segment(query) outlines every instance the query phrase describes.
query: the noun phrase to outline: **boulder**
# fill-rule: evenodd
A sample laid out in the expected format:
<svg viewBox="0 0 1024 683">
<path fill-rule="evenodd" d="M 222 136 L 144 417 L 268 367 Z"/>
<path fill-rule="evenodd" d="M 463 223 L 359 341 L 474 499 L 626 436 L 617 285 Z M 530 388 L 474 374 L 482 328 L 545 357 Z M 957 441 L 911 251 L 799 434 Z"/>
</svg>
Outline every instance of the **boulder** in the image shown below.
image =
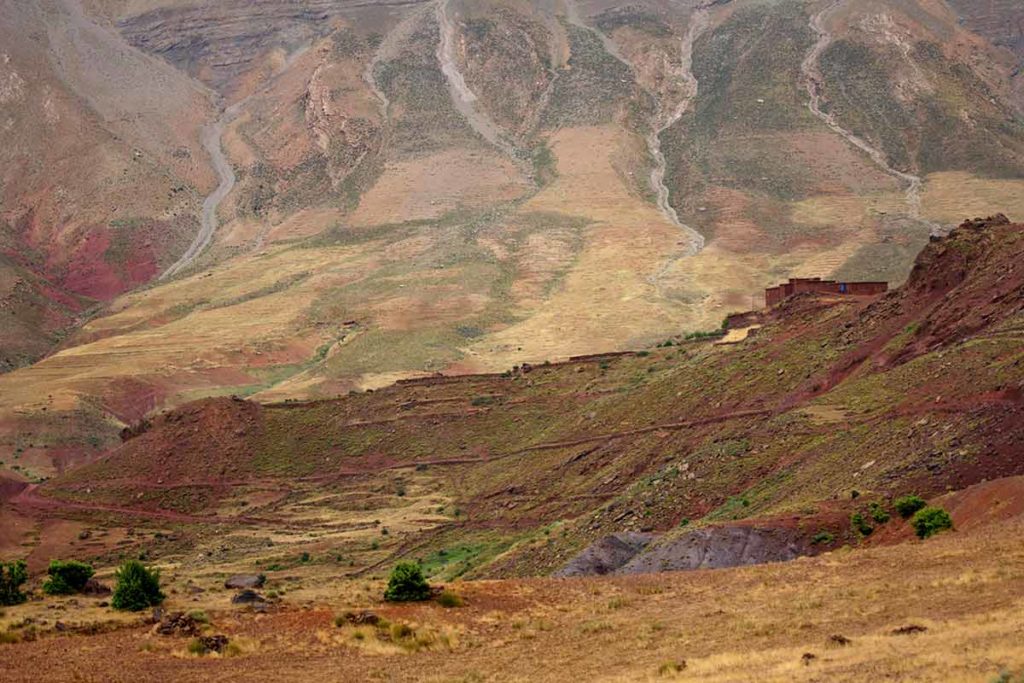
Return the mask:
<svg viewBox="0 0 1024 683">
<path fill-rule="evenodd" d="M 265 603 L 266 601 L 264 597 L 252 590 L 242 590 L 233 597 L 231 602 L 234 604 L 252 604 Z"/>
<path fill-rule="evenodd" d="M 101 583 L 94 578 L 90 578 L 84 585 L 81 591 L 84 595 L 105 596 L 112 594 L 111 588 Z"/>
<path fill-rule="evenodd" d="M 195 619 L 183 612 L 174 612 L 168 614 L 161 619 L 154 629 L 157 634 L 167 636 L 198 636 L 201 632 L 201 626 Z"/>
<path fill-rule="evenodd" d="M 199 639 L 204 651 L 211 652 L 221 653 L 229 643 L 228 637 L 224 635 L 213 635 L 211 636 L 204 636 Z"/>
<path fill-rule="evenodd" d="M 348 611 L 343 616 L 346 622 L 353 625 L 365 625 L 376 626 L 380 621 L 380 617 L 373 612 L 368 610 L 362 610 L 356 612 Z"/>
<path fill-rule="evenodd" d="M 257 575 L 251 574 L 240 574 L 229 577 L 224 584 L 225 588 L 232 589 L 255 589 L 262 588 L 267 578 L 261 574 Z"/>
</svg>

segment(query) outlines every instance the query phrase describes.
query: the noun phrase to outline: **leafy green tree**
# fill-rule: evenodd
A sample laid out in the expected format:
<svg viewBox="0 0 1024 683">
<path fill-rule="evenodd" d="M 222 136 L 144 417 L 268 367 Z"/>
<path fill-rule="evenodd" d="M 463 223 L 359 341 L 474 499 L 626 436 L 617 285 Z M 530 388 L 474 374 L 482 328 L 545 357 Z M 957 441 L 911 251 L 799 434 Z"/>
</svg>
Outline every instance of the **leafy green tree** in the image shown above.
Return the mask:
<svg viewBox="0 0 1024 683">
<path fill-rule="evenodd" d="M 149 607 L 161 604 L 165 597 L 160 588 L 158 571 L 149 569 L 137 560 L 128 560 L 122 564 L 116 573 L 116 586 L 112 597 L 111 604 L 114 609 L 129 611 L 140 611 Z"/>
<path fill-rule="evenodd" d="M 384 597 L 386 601 L 400 602 L 429 600 L 431 593 L 430 587 L 423 575 L 422 570 L 419 565 L 413 562 L 401 562 L 392 570 Z"/>
<path fill-rule="evenodd" d="M 907 495 L 902 497 L 898 498 L 893 501 L 893 506 L 903 519 L 908 519 L 920 510 L 926 506 L 926 501 L 917 495 Z"/>
<path fill-rule="evenodd" d="M 7 606 L 19 604 L 25 601 L 26 597 L 20 590 L 20 586 L 27 581 L 28 576 L 26 563 L 22 560 L 4 563 L 0 561 L 0 605 Z"/>
<path fill-rule="evenodd" d="M 914 514 L 911 523 L 919 538 L 925 539 L 944 530 L 953 529 L 953 522 L 951 517 L 944 509 L 936 507 L 925 507 Z"/>
<path fill-rule="evenodd" d="M 43 585 L 43 592 L 52 595 L 61 595 L 77 593 L 82 591 L 88 581 L 94 574 L 93 566 L 86 563 L 74 560 L 52 560 L 48 569 L 49 577 Z"/>
</svg>

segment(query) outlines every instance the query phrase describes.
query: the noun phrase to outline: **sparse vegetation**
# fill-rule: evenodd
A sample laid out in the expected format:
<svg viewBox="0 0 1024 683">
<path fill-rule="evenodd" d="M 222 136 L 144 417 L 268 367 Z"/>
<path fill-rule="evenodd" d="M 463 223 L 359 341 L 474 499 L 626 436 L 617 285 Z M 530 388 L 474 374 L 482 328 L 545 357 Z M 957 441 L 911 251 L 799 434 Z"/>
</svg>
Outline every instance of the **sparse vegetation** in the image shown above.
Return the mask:
<svg viewBox="0 0 1024 683">
<path fill-rule="evenodd" d="M 858 533 L 863 536 L 868 536 L 873 533 L 874 529 L 865 519 L 862 513 L 856 512 L 851 515 L 850 519 L 851 527 Z"/>
<path fill-rule="evenodd" d="M 464 603 L 463 599 L 458 594 L 451 590 L 448 589 L 443 591 L 438 597 L 438 602 L 442 607 L 449 608 L 453 608 L 462 607 Z"/>
<path fill-rule="evenodd" d="M 911 524 L 919 538 L 924 539 L 943 531 L 948 530 L 953 528 L 953 522 L 951 517 L 944 509 L 937 507 L 926 507 L 917 511 L 913 516 L 911 520 Z"/>
<path fill-rule="evenodd" d="M 392 570 L 384 596 L 385 600 L 395 602 L 422 601 L 429 600 L 431 593 L 430 588 L 419 565 L 413 562 L 401 562 Z"/>
<path fill-rule="evenodd" d="M 834 534 L 828 531 L 823 530 L 815 534 L 811 541 L 812 545 L 829 545 L 833 543 L 835 539 Z"/>
<path fill-rule="evenodd" d="M 891 516 L 880 503 L 876 502 L 869 503 L 869 512 L 872 519 L 879 524 L 885 524 L 890 520 Z"/>
<path fill-rule="evenodd" d="M 159 605 L 164 601 L 165 597 L 160 588 L 159 577 L 159 571 L 148 568 L 137 560 L 128 560 L 122 564 L 116 573 L 116 584 L 111 601 L 111 605 L 114 609 L 127 611 L 140 611 L 149 607 Z"/>
<path fill-rule="evenodd" d="M 683 671 L 686 667 L 686 661 L 669 661 L 671 662 L 666 662 L 661 665 L 658 672 L 660 677 L 671 677 Z"/>
</svg>

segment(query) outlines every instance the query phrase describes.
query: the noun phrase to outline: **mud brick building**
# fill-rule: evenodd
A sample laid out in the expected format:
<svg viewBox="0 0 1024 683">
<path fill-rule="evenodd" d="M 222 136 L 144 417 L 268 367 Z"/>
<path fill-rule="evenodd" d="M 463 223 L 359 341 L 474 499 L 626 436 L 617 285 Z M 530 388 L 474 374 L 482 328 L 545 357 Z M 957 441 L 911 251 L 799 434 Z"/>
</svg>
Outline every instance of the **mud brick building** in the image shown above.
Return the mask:
<svg viewBox="0 0 1024 683">
<path fill-rule="evenodd" d="M 767 307 L 775 306 L 786 298 L 798 293 L 806 292 L 835 295 L 845 295 L 866 296 L 884 293 L 888 290 L 888 282 L 840 282 L 832 280 L 823 280 L 819 278 L 790 278 L 788 282 L 765 290 L 765 301 Z"/>
</svg>

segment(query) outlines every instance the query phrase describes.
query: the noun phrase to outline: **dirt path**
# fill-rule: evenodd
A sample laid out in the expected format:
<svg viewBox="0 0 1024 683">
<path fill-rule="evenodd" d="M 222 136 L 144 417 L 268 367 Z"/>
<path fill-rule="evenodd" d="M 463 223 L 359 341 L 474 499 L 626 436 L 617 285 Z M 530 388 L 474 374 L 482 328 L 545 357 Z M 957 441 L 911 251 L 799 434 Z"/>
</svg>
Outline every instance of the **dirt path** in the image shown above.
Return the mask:
<svg viewBox="0 0 1024 683">
<path fill-rule="evenodd" d="M 224 524 L 265 524 L 273 521 L 249 517 L 199 516 L 165 510 L 150 510 L 110 505 L 79 503 L 54 499 L 39 495 L 36 491 L 39 485 L 30 485 L 9 501 L 15 507 L 50 511 L 71 510 L 106 512 L 177 522 Z"/>
<path fill-rule="evenodd" d="M 217 119 L 203 128 L 201 135 L 201 141 L 220 180 L 218 187 L 204 199 L 201 217 L 201 227 L 193 241 L 180 258 L 159 276 L 158 280 L 164 280 L 177 274 L 194 263 L 197 258 L 210 244 L 218 226 L 217 212 L 220 205 L 233 189 L 237 180 L 234 168 L 224 152 L 223 145 L 223 136 L 227 127 L 241 112 L 246 103 L 256 94 L 265 92 L 276 78 L 289 69 L 312 45 L 307 44 L 289 54 L 283 64 L 265 83 L 261 88 L 248 96 L 223 110 Z M 263 246 L 261 240 L 257 247 Z"/>
<path fill-rule="evenodd" d="M 437 0 L 436 13 L 440 34 L 437 56 L 442 71 L 448 83 L 451 98 L 456 108 L 469 124 L 471 128 L 487 141 L 509 156 L 516 157 L 514 146 L 507 141 L 499 127 L 487 116 L 478 110 L 475 105 L 478 98 L 469 87 L 458 67 L 456 60 L 456 47 L 458 39 L 456 25 L 448 13 L 448 0 Z"/>
<path fill-rule="evenodd" d="M 682 230 L 690 240 L 689 246 L 678 256 L 667 261 L 651 280 L 657 288 L 661 280 L 680 259 L 698 254 L 705 247 L 705 238 L 695 229 L 681 221 L 677 212 L 670 202 L 670 192 L 665 182 L 667 163 L 661 148 L 661 135 L 679 121 L 690 109 L 699 89 L 699 83 L 692 70 L 694 42 L 709 28 L 709 10 L 702 6 L 694 11 L 686 34 L 681 41 L 681 63 L 679 77 L 684 86 L 682 98 L 668 117 L 657 123 L 647 138 L 648 149 L 655 162 L 650 174 L 650 183 L 655 193 L 658 208 L 667 219 Z"/>
<path fill-rule="evenodd" d="M 845 0 L 834 0 L 810 17 L 809 26 L 818 39 L 806 56 L 801 67 L 804 84 L 809 96 L 808 107 L 812 114 L 826 124 L 831 130 L 868 155 L 875 164 L 887 174 L 907 185 L 906 198 L 908 217 L 923 222 L 930 226 L 933 233 L 939 232 L 942 227 L 921 218 L 921 194 L 924 182 L 919 176 L 896 169 L 889 162 L 885 153 L 871 145 L 868 141 L 841 126 L 834 113 L 825 112 L 822 108 L 823 102 L 824 79 L 820 70 L 820 58 L 835 39 L 825 26 L 830 15 L 842 5 Z"/>
<path fill-rule="evenodd" d="M 678 78 L 683 84 L 683 96 L 667 116 L 657 114 L 650 133 L 645 139 L 650 154 L 654 161 L 649 177 L 650 186 L 655 194 L 657 207 L 669 223 L 681 229 L 690 243 L 683 251 L 667 260 L 648 280 L 662 297 L 661 281 L 681 259 L 697 255 L 705 247 L 705 238 L 697 230 L 682 222 L 670 201 L 670 192 L 665 182 L 667 162 L 661 148 L 661 135 L 679 121 L 689 110 L 698 93 L 698 82 L 692 71 L 694 43 L 709 26 L 709 9 L 703 5 L 694 10 L 686 33 L 681 40 L 680 67 Z M 620 51 L 612 39 L 601 31 L 590 26 L 583 21 L 574 0 L 565 0 L 566 19 L 570 24 L 594 34 L 600 41 L 606 52 L 626 66 L 635 73 L 634 66 Z"/>
<path fill-rule="evenodd" d="M 179 259 L 160 275 L 161 280 L 171 277 L 192 264 L 210 243 L 218 225 L 217 210 L 222 202 L 234 188 L 236 181 L 236 176 L 233 168 L 223 150 L 222 139 L 226 126 L 237 116 L 242 102 L 225 109 L 218 119 L 204 127 L 201 134 L 201 140 L 204 148 L 210 156 L 211 162 L 220 180 L 218 187 L 204 199 L 201 217 L 201 227 L 193 241 Z"/>
</svg>

